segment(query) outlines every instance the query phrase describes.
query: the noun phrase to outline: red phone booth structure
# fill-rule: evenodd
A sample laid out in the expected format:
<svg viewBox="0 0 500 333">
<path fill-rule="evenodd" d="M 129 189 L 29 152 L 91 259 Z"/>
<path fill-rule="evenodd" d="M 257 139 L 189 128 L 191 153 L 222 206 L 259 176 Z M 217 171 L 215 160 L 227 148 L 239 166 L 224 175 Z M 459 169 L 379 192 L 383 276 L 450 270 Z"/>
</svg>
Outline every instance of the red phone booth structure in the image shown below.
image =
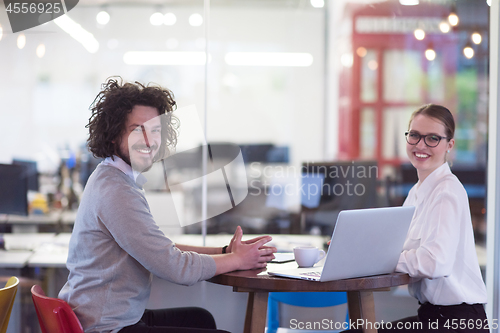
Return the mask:
<svg viewBox="0 0 500 333">
<path fill-rule="evenodd" d="M 387 166 L 398 166 L 406 157 L 404 133 L 407 129 L 411 113 L 420 106 L 427 103 L 443 104 L 455 111 L 457 101 L 454 80 L 457 69 L 457 37 L 447 20 L 451 8 L 425 3 L 415 6 L 403 6 L 397 1 L 388 1 L 360 7 L 348 7 L 352 21 L 352 34 L 350 44 L 352 55 L 352 63 L 342 66 L 339 97 L 339 158 L 347 160 L 366 159 L 377 160 L 382 174 Z"/>
</svg>

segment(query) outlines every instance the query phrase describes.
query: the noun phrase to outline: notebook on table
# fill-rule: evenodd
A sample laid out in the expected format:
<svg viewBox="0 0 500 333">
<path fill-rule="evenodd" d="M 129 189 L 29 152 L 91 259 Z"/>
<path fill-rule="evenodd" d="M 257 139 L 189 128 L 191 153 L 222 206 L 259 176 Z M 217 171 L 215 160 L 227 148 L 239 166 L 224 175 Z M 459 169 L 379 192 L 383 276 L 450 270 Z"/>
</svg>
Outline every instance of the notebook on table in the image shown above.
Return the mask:
<svg viewBox="0 0 500 333">
<path fill-rule="evenodd" d="M 318 281 L 325 281 L 393 273 L 397 265 L 415 209 L 412 205 L 404 207 L 394 207 L 352 210 L 341 211 L 338 216 L 327 254 L 322 267 L 301 268 L 268 270 L 268 274 L 278 276 Z"/>
</svg>

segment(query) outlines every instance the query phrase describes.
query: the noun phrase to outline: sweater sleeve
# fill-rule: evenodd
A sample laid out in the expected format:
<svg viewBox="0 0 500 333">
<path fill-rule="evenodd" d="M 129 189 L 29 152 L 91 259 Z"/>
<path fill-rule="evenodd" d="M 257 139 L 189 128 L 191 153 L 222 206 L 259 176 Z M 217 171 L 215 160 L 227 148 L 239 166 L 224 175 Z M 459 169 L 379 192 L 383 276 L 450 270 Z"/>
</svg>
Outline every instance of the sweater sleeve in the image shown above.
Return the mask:
<svg viewBox="0 0 500 333">
<path fill-rule="evenodd" d="M 171 240 L 166 237 L 156 224 L 151 213 L 143 192 L 132 182 L 128 180 L 124 183 L 122 179 L 115 182 L 105 182 L 105 184 L 112 184 L 101 189 L 102 200 L 97 203 L 98 218 L 109 234 L 119 246 L 149 271 L 160 278 L 179 284 L 191 285 L 199 281 L 213 277 L 216 270 L 215 262 L 211 256 L 190 252 L 184 252 L 178 249 Z"/>
</svg>

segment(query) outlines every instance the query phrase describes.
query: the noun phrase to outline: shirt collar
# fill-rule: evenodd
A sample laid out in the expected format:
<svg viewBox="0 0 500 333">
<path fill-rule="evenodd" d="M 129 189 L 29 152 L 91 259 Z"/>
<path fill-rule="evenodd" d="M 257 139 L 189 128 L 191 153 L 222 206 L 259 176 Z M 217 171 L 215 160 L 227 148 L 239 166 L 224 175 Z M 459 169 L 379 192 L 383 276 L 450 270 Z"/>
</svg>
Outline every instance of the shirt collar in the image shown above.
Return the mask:
<svg viewBox="0 0 500 333">
<path fill-rule="evenodd" d="M 436 169 L 430 174 L 429 174 L 416 190 L 416 197 L 419 202 L 426 198 L 430 194 L 434 188 L 437 181 L 446 176 L 452 173 L 447 162 L 446 162 Z"/>
<path fill-rule="evenodd" d="M 112 156 L 114 157 L 108 157 L 101 163 L 104 165 L 108 165 L 116 168 L 120 170 L 141 187 L 147 182 L 146 178 L 140 173 L 135 170 L 132 169 L 132 167 L 119 157 L 115 155 Z"/>
</svg>

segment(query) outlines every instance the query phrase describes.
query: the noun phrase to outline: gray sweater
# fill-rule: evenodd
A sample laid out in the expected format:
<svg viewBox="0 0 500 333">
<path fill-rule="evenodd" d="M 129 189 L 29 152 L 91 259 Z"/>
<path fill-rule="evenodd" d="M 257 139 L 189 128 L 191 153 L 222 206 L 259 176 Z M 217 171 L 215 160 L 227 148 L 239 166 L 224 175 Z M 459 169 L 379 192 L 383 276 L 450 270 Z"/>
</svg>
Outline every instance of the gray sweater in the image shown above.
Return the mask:
<svg viewBox="0 0 500 333">
<path fill-rule="evenodd" d="M 216 268 L 214 259 L 209 256 L 190 252 L 182 252 L 160 231 L 153 219 L 142 188 L 137 185 L 130 176 L 113 166 L 100 164 L 89 179 L 85 188 L 77 215 L 69 247 L 67 266 L 70 272 L 67 282 L 59 294 L 59 298 L 64 300 L 73 308 L 83 327 L 85 332 L 116 332 L 122 328 L 137 323 L 142 316 L 149 298 L 153 274 L 161 278 L 178 284 L 191 285 L 214 276 Z"/>
</svg>

